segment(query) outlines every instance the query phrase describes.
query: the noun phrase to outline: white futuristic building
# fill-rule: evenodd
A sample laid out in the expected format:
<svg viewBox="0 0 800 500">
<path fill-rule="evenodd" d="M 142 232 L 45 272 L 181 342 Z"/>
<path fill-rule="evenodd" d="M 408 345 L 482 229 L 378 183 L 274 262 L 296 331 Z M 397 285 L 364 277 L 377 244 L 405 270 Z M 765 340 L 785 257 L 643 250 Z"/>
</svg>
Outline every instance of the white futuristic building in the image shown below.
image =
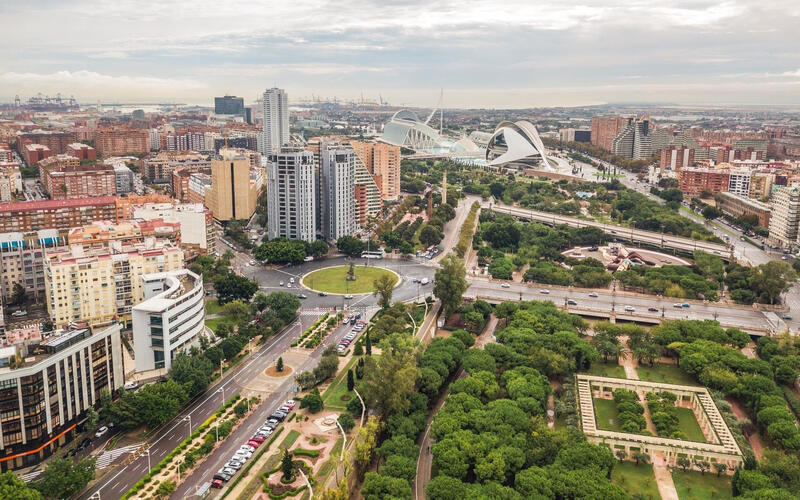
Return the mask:
<svg viewBox="0 0 800 500">
<path fill-rule="evenodd" d="M 497 127 L 487 144 L 486 153 L 487 166 L 491 168 L 528 168 L 551 169 L 550 164 L 547 159 L 545 148 L 534 125 L 527 121 L 519 121 L 515 122 L 503 121 Z"/>
<path fill-rule="evenodd" d="M 175 271 L 142 275 L 145 300 L 132 308 L 135 361 L 135 370 L 139 372 L 157 369 L 170 369 L 172 359 L 180 351 L 199 344 L 199 336 L 203 333 L 205 324 L 205 299 L 202 277 L 188 270 L 184 269 Z"/>
<path fill-rule="evenodd" d="M 442 140 L 439 132 L 424 122 L 412 111 L 406 109 L 402 109 L 394 114 L 390 120 L 385 124 L 382 141 L 393 145 L 405 147 L 420 151 L 430 151 L 442 148 Z"/>
</svg>

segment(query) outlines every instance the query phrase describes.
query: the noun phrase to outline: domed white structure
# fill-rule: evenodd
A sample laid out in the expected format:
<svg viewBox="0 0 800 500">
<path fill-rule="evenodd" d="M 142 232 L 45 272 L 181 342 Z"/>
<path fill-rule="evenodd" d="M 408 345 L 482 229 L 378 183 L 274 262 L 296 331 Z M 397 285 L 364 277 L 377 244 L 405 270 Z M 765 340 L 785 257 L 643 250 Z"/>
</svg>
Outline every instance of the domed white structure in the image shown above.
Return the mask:
<svg viewBox="0 0 800 500">
<path fill-rule="evenodd" d="M 550 164 L 547 159 L 545 148 L 534 125 L 527 121 L 522 120 L 516 122 L 504 121 L 499 124 L 488 142 L 486 152 L 486 160 L 489 167 L 502 168 L 530 168 L 534 167 L 551 169 Z"/>
<path fill-rule="evenodd" d="M 433 150 L 441 147 L 442 141 L 439 132 L 422 121 L 413 111 L 407 109 L 403 109 L 396 112 L 385 126 L 381 140 L 390 144 L 406 147 L 416 150 Z"/>
</svg>

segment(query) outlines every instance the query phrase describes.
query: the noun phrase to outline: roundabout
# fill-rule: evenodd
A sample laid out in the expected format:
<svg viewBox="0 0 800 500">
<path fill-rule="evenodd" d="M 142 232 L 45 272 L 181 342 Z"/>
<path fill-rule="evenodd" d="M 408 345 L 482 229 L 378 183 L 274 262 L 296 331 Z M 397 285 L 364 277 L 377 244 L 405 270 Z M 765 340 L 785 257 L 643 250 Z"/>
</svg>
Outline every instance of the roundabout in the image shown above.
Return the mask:
<svg viewBox="0 0 800 500">
<path fill-rule="evenodd" d="M 344 266 L 325 267 L 306 274 L 301 278 L 301 285 L 313 291 L 337 294 L 358 294 L 373 293 L 375 289 L 373 285 L 374 280 L 386 275 L 391 278 L 395 287 L 400 283 L 399 275 L 393 271 L 383 268 L 375 267 L 342 265 Z M 348 279 L 351 269 L 353 274 L 352 279 Z"/>
</svg>

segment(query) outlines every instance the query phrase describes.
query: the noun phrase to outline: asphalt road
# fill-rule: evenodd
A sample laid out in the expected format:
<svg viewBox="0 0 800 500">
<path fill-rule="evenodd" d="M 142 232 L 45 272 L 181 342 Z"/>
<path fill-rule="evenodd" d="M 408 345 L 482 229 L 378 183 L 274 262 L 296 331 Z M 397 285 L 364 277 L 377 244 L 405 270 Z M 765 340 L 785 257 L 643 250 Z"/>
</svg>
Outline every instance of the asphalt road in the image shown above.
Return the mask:
<svg viewBox="0 0 800 500">
<path fill-rule="evenodd" d="M 203 422 L 219 408 L 223 403 L 237 392 L 259 373 L 275 362 L 301 332 L 316 320 L 316 316 L 308 316 L 300 315 L 299 319 L 279 335 L 271 339 L 250 358 L 227 372 L 221 382 L 202 395 L 186 408 L 150 440 L 150 465 L 154 466 L 189 435 L 190 417 L 192 429 Z M 87 499 L 99 493 L 101 498 L 119 498 L 148 471 L 148 456 L 143 454 L 129 464 L 111 471 L 96 484 L 82 493 L 79 497 Z M 270 403 L 269 398 L 263 406 L 268 407 Z"/>
</svg>

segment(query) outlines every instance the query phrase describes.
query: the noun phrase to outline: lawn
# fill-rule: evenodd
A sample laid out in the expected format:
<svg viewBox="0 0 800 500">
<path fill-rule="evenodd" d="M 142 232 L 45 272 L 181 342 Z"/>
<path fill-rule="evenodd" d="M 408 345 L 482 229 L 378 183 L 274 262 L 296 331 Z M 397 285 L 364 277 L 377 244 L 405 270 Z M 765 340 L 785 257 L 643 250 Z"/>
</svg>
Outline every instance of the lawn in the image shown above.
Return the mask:
<svg viewBox="0 0 800 500">
<path fill-rule="evenodd" d="M 657 500 L 661 499 L 651 464 L 641 464 L 637 466 L 634 462 L 625 461 L 616 463 L 612 471 L 611 482 L 623 488 L 630 498 L 640 493 L 642 499 L 651 500 Z"/>
<path fill-rule="evenodd" d="M 595 416 L 598 429 L 613 431 L 620 431 L 617 419 L 618 414 L 615 401 L 609 399 L 593 398 L 593 402 L 595 411 Z"/>
<path fill-rule="evenodd" d="M 681 407 L 677 407 L 676 410 L 679 420 L 679 429 L 686 434 L 688 440 L 691 441 L 706 443 L 707 441 L 702 431 L 692 410 L 688 408 Z"/>
<path fill-rule="evenodd" d="M 210 315 L 217 314 L 222 314 L 222 306 L 218 302 L 216 298 L 207 299 L 205 305 L 205 310 L 206 314 Z"/>
<path fill-rule="evenodd" d="M 592 364 L 589 369 L 584 372 L 590 375 L 625 379 L 626 377 L 624 368 L 613 361 L 609 361 L 609 363 L 603 363 L 601 360 Z"/>
<path fill-rule="evenodd" d="M 230 323 L 230 319 L 226 317 L 216 317 L 218 318 L 207 319 L 205 322 L 206 326 L 216 333 L 217 330 L 220 324 L 225 323 Z"/>
<path fill-rule="evenodd" d="M 373 292 L 373 284 L 374 280 L 383 275 L 389 275 L 396 284 L 397 279 L 397 275 L 390 271 L 376 267 L 354 266 L 355 281 L 347 281 L 346 278 L 349 270 L 349 266 L 337 266 L 316 270 L 304 276 L 302 284 L 314 290 L 332 293 L 346 294 L 348 293 L 352 294 L 369 293 Z"/>
<path fill-rule="evenodd" d="M 704 475 L 696 471 L 686 471 L 676 468 L 672 473 L 674 483 L 680 500 L 697 500 L 728 499 L 732 498 L 732 493 L 730 476 L 723 475 L 718 478 L 715 473 L 707 472 Z"/>
<path fill-rule="evenodd" d="M 342 411 L 346 411 L 346 406 L 350 399 L 357 397 L 353 392 L 347 391 L 347 371 L 355 366 L 358 358 L 354 356 L 350 361 L 341 371 L 337 377 L 329 387 L 325 391 L 322 396 L 325 408 Z"/>
<path fill-rule="evenodd" d="M 646 364 L 637 366 L 637 370 L 640 380 L 681 385 L 700 386 L 690 375 L 683 372 L 678 366 L 656 363 L 652 366 Z"/>
</svg>

